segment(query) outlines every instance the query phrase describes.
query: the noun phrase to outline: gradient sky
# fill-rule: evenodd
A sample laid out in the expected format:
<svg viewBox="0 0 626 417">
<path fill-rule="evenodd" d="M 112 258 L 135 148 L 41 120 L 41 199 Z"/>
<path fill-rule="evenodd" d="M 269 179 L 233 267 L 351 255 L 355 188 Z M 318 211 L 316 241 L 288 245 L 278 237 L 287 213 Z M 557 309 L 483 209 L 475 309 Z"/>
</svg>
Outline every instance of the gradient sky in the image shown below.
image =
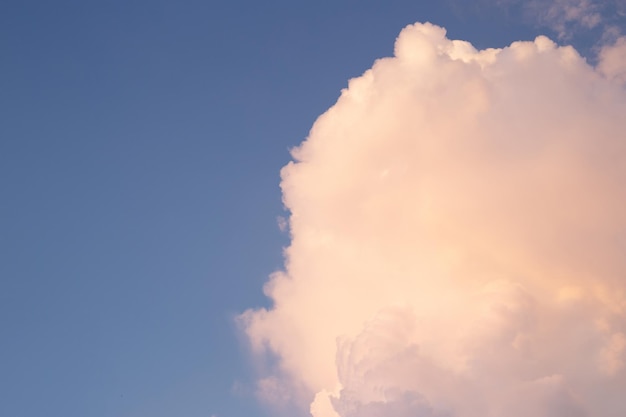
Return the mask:
<svg viewBox="0 0 626 417">
<path fill-rule="evenodd" d="M 278 230 L 276 218 L 284 214 L 279 187 L 279 169 L 290 160 L 288 149 L 303 141 L 316 117 L 334 103 L 348 79 L 360 75 L 375 59 L 393 54 L 393 41 L 405 25 L 427 20 L 447 28 L 449 37 L 470 40 L 477 48 L 505 46 L 515 40 L 531 40 L 542 32 L 558 41 L 559 29 L 512 4 L 494 9 L 487 0 L 469 8 L 456 1 L 362 1 L 316 2 L 270 1 L 55 1 L 3 0 L 0 13 L 0 416 L 124 417 L 139 416 L 243 417 L 268 415 L 251 394 L 255 368 L 232 319 L 243 310 L 268 304 L 261 287 L 271 272 L 280 267 L 287 237 Z M 597 29 L 561 34 L 561 43 L 573 42 L 589 59 L 600 36 Z"/>
</svg>

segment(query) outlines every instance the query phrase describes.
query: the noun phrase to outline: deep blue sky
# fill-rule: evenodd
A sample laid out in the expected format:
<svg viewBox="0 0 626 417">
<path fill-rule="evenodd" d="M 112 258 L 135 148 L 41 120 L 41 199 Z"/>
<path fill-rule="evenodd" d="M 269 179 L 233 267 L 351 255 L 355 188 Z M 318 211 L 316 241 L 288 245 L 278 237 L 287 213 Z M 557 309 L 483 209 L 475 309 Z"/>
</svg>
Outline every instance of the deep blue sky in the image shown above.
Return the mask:
<svg viewBox="0 0 626 417">
<path fill-rule="evenodd" d="M 427 20 L 448 28 L 449 37 L 467 39 L 479 46 L 503 46 L 517 39 L 531 39 L 542 30 L 520 21 L 516 15 L 488 9 L 472 10 L 441 1 L 349 1 L 327 2 L 271 1 L 66 1 L 2 0 L 0 7 L 0 416 L 125 417 L 146 416 L 225 417 L 265 415 L 250 396 L 231 393 L 235 381 L 248 388 L 255 373 L 231 319 L 240 311 L 267 303 L 260 290 L 268 274 L 281 265 L 281 248 L 288 243 L 276 226 L 276 216 L 283 215 L 279 189 L 279 170 L 289 159 L 288 149 L 303 140 L 315 118 L 332 104 L 349 78 L 359 75 L 377 58 L 392 54 L 394 39 L 405 24 Z"/>
</svg>

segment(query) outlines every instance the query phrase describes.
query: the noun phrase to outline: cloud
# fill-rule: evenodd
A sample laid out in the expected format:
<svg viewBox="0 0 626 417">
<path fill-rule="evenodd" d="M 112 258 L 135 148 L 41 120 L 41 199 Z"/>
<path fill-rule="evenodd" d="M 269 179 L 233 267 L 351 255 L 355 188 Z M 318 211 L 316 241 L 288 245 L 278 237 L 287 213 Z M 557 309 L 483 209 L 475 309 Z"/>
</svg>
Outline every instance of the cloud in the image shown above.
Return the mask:
<svg viewBox="0 0 626 417">
<path fill-rule="evenodd" d="M 613 45 L 607 46 L 600 51 L 600 61 L 597 69 L 605 76 L 610 79 L 613 79 L 622 84 L 626 83 L 626 37 L 619 37 Z"/>
<path fill-rule="evenodd" d="M 264 288 L 273 308 L 246 311 L 239 319 L 258 358 L 270 356 L 271 371 L 260 377 L 259 391 L 267 400 L 288 398 L 316 417 L 486 417 L 619 417 L 626 408 L 626 176 L 626 103 L 624 39 L 603 50 L 597 67 L 590 66 L 572 47 L 560 47 L 544 36 L 501 49 L 476 50 L 470 43 L 446 39 L 445 29 L 429 24 L 415 24 L 404 29 L 397 39 L 394 57 L 381 59 L 360 77 L 351 80 L 335 105 L 317 119 L 306 141 L 293 151 L 294 161 L 281 170 L 284 203 L 290 212 L 291 243 L 285 251 L 285 268 L 273 274 Z"/>
<path fill-rule="evenodd" d="M 539 0 L 483 0 L 483 4 L 491 6 L 495 5 L 503 9 L 520 8 L 529 20 L 540 26 L 549 28 L 555 32 L 559 39 L 571 39 L 575 34 L 595 29 L 601 32 L 600 41 L 612 41 L 620 35 L 626 15 L 626 0 L 553 0 L 549 1 Z"/>
<path fill-rule="evenodd" d="M 540 23 L 553 28 L 561 38 L 565 38 L 569 36 L 571 30 L 579 28 L 591 29 L 599 25 L 602 21 L 601 8 L 601 4 L 592 0 L 557 0 L 548 2 L 535 0 L 527 3 L 526 2 L 529 12 L 536 16 Z"/>
</svg>

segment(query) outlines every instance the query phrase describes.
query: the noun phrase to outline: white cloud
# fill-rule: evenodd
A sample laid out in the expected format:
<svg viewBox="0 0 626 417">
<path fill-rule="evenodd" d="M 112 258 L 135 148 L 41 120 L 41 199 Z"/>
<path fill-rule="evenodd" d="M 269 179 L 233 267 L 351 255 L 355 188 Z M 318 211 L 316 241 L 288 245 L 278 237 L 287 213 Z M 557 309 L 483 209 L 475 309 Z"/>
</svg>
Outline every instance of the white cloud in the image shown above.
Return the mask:
<svg viewBox="0 0 626 417">
<path fill-rule="evenodd" d="M 626 90 L 622 76 L 626 63 L 622 42 L 604 49 L 597 68 L 592 67 L 570 47 L 558 47 L 545 36 L 505 48 L 477 51 L 467 42 L 447 40 L 444 29 L 427 23 L 404 28 L 396 43 L 394 58 L 383 58 L 361 76 L 351 81 L 335 105 L 317 120 L 307 140 L 293 152 L 295 160 L 282 170 L 282 187 L 292 241 L 286 250 L 285 271 L 275 273 L 264 288 L 274 307 L 244 312 L 240 319 L 257 355 L 270 354 L 277 366 L 259 381 L 259 394 L 269 400 L 301 402 L 316 417 L 479 417 L 577 417 L 619 417 L 626 408 L 626 198 Z"/>
</svg>

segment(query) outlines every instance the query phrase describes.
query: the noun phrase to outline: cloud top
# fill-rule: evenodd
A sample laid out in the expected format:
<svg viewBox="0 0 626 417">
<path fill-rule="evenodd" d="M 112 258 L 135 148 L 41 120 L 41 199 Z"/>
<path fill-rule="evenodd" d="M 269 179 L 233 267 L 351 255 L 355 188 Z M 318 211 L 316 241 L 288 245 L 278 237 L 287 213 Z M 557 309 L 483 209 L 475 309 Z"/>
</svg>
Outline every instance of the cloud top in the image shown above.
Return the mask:
<svg viewBox="0 0 626 417">
<path fill-rule="evenodd" d="M 598 67 L 591 67 L 572 47 L 560 47 L 544 36 L 501 49 L 477 50 L 467 42 L 447 39 L 445 29 L 428 23 L 405 27 L 397 39 L 394 57 L 380 59 L 363 75 L 350 81 L 335 105 L 317 119 L 306 141 L 293 151 L 294 161 L 281 170 L 284 203 L 289 212 L 290 245 L 285 251 L 285 268 L 272 276 L 264 288 L 274 307 L 248 311 L 239 318 L 257 355 L 272 357 L 273 368 L 259 380 L 260 393 L 269 399 L 277 395 L 309 409 L 313 417 L 482 417 L 571 416 L 618 417 L 626 407 L 626 216 L 626 90 L 623 83 L 626 65 L 623 40 L 603 50 Z"/>
</svg>

